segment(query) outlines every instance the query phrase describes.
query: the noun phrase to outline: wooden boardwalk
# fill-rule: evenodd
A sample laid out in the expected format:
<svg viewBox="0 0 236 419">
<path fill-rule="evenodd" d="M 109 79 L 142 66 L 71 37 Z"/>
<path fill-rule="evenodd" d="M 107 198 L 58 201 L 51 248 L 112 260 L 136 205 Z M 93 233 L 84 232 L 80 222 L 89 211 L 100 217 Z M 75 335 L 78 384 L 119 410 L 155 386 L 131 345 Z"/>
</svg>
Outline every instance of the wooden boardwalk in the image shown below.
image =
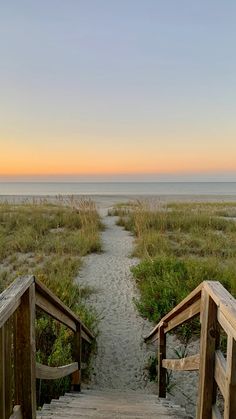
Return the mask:
<svg viewBox="0 0 236 419">
<path fill-rule="evenodd" d="M 115 418 L 125 419 L 129 418 L 144 419 L 154 418 L 163 419 L 175 419 L 190 418 L 183 409 L 170 403 L 163 399 L 159 400 L 156 395 L 145 394 L 137 391 L 122 392 L 119 390 L 105 390 L 101 391 L 93 390 L 85 390 L 80 393 L 69 393 L 57 400 L 53 400 L 49 405 L 44 405 L 42 411 L 37 413 L 37 419 L 74 419 L 76 418 L 81 419 L 94 418 L 111 419 Z"/>
<path fill-rule="evenodd" d="M 199 369 L 198 401 L 196 419 L 236 419 L 236 301 L 220 283 L 215 281 L 204 281 L 170 312 L 164 317 L 144 340 L 153 342 L 158 340 L 158 395 L 151 395 L 138 392 L 115 390 L 96 391 L 92 390 L 80 392 L 81 376 L 83 365 L 83 348 L 89 348 L 94 339 L 93 335 L 77 316 L 37 279 L 32 276 L 16 279 L 0 296 L 0 419 L 36 419 L 36 379 L 57 379 L 71 374 L 71 392 L 45 406 L 37 415 L 37 419 L 47 416 L 52 419 L 93 418 L 152 418 L 167 419 L 188 417 L 182 409 L 169 403 L 165 400 L 167 389 L 166 370 L 190 371 Z M 35 330 L 35 308 L 39 308 L 70 329 L 74 335 L 73 362 L 68 365 L 53 367 L 36 363 Z M 200 353 L 180 359 L 166 359 L 166 334 L 196 316 L 200 316 L 201 331 L 200 340 Z M 220 340 L 222 330 L 227 336 L 227 354 L 221 352 Z M 220 390 L 224 403 L 223 407 L 218 403 L 216 390 Z M 84 355 L 89 353 L 85 350 Z"/>
</svg>

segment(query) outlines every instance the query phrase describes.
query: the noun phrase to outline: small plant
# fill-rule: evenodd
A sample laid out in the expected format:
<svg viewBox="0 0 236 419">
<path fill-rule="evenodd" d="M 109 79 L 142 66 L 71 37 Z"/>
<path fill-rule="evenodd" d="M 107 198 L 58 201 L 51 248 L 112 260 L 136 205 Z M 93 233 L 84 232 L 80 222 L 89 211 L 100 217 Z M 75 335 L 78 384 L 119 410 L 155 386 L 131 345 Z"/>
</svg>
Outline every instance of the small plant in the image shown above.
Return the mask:
<svg viewBox="0 0 236 419">
<path fill-rule="evenodd" d="M 171 371 L 166 370 L 166 389 L 167 393 L 172 394 L 172 391 L 175 386 L 176 386 L 175 382 L 173 382 L 173 372 Z"/>
<path fill-rule="evenodd" d="M 156 381 L 157 379 L 157 369 L 158 361 L 156 356 L 150 356 L 147 367 L 149 377 L 150 381 Z"/>
<path fill-rule="evenodd" d="M 173 351 L 177 358 L 181 359 L 187 357 L 188 355 L 187 345 L 183 345 L 185 346 L 182 346 L 178 348 L 173 348 Z"/>
</svg>

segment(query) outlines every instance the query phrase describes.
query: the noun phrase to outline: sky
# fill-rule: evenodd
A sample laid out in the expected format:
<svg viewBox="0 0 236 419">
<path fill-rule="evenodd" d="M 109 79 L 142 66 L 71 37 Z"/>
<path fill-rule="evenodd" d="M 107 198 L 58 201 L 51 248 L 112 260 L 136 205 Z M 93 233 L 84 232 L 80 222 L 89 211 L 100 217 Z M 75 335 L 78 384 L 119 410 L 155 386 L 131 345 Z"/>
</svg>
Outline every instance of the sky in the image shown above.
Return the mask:
<svg viewBox="0 0 236 419">
<path fill-rule="evenodd" d="M 44 179 L 161 180 L 179 179 L 184 180 L 236 180 L 236 4 L 235 0 L 50 0 L 33 1 L 29 0 L 0 1 L 0 180 L 23 179 Z"/>
</svg>

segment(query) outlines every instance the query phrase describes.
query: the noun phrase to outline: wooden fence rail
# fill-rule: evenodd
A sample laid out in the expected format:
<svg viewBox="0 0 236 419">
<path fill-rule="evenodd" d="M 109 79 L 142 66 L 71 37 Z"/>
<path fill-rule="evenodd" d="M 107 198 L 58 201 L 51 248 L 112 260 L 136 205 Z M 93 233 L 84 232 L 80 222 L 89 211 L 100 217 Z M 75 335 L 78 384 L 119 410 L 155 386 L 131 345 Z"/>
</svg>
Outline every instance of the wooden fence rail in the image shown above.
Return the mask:
<svg viewBox="0 0 236 419">
<path fill-rule="evenodd" d="M 236 301 L 229 293 L 219 282 L 211 281 L 206 281 L 201 284 L 178 305 L 164 317 L 145 339 L 147 341 L 154 341 L 158 340 L 158 387 L 159 397 L 166 397 L 166 369 L 177 370 L 199 370 L 199 378 L 197 412 L 197 419 L 218 419 L 223 418 L 216 403 L 217 387 L 219 388 L 224 399 L 224 419 L 236 419 Z M 195 355 L 180 359 L 166 359 L 166 333 L 172 330 L 191 319 L 200 314 L 201 331 L 200 340 L 200 353 Z M 219 347 L 220 343 L 220 333 L 221 327 L 227 335 L 227 356 L 225 358 Z"/>
<path fill-rule="evenodd" d="M 57 379 L 71 374 L 73 390 L 79 391 L 81 382 L 81 371 L 82 365 L 81 361 L 82 345 L 84 341 L 91 344 L 94 338 L 93 334 L 90 331 L 74 313 L 67 307 L 47 288 L 33 276 L 22 278 L 17 278 L 0 296 L 0 419 L 36 419 L 36 378 L 47 379 Z M 52 317 L 72 330 L 74 334 L 75 350 L 74 356 L 76 361 L 66 366 L 54 367 L 47 366 L 36 363 L 35 356 L 35 316 L 36 306 Z"/>
<path fill-rule="evenodd" d="M 94 336 L 75 314 L 67 307 L 50 291 L 34 277 L 17 278 L 0 296 L 0 419 L 36 419 L 36 378 L 49 379 L 55 379 L 72 374 L 72 385 L 74 390 L 80 390 L 81 376 L 81 355 L 83 342 L 92 343 Z M 146 341 L 158 341 L 158 389 L 160 397 L 166 397 L 166 369 L 184 371 L 199 370 L 199 381 L 197 419 L 218 419 L 222 417 L 216 403 L 217 386 L 219 388 L 224 399 L 224 419 L 236 419 L 236 301 L 224 288 L 219 282 L 205 281 L 169 313 L 164 317 L 146 338 Z M 73 331 L 75 345 L 74 362 L 68 365 L 54 368 L 36 363 L 35 358 L 35 316 L 36 306 Z M 200 314 L 201 331 L 200 342 L 200 353 L 181 359 L 166 359 L 166 333 Z M 226 358 L 220 350 L 220 332 L 222 328 L 227 335 L 227 353 Z"/>
</svg>

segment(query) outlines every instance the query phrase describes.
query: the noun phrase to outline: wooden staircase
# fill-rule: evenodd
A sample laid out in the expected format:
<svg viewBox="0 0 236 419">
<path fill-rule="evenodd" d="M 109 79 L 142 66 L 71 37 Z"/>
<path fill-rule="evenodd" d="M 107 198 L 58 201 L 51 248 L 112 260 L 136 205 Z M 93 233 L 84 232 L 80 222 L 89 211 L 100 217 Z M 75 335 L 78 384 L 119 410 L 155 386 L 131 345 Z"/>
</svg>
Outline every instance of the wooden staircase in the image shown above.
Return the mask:
<svg viewBox="0 0 236 419">
<path fill-rule="evenodd" d="M 219 282 L 206 281 L 201 284 L 179 304 L 163 318 L 145 339 L 148 342 L 158 341 L 158 396 L 138 392 L 114 390 L 83 390 L 80 394 L 83 348 L 88 348 L 93 341 L 94 336 L 81 320 L 39 281 L 32 276 L 16 279 L 0 296 L 0 419 L 37 419 L 45 417 L 62 419 L 83 418 L 160 418 L 188 418 L 186 414 L 181 408 L 166 401 L 167 381 L 167 370 L 187 371 L 198 370 L 199 374 L 197 413 L 196 419 L 236 419 L 236 301 Z M 37 363 L 35 355 L 35 309 L 38 308 L 69 328 L 73 333 L 74 339 L 73 362 L 68 365 L 53 367 Z M 200 343 L 200 353 L 181 359 L 166 359 L 166 335 L 180 325 L 197 316 L 200 317 L 201 330 Z M 45 406 L 36 415 L 36 379 L 56 379 L 71 375 L 71 392 Z M 220 340 L 222 329 L 227 336 L 227 353 L 221 353 Z M 217 393 L 219 389 L 225 406 L 218 403 Z"/>
<path fill-rule="evenodd" d="M 50 404 L 44 406 L 42 410 L 37 413 L 37 419 L 72 419 L 76 418 L 80 419 L 95 418 L 109 419 L 116 418 L 124 419 L 128 418 L 145 419 L 153 418 L 164 419 L 175 419 L 190 418 L 183 409 L 169 402 L 165 399 L 158 399 L 156 395 L 152 395 L 134 391 L 106 390 L 101 391 L 95 390 L 84 390 L 80 393 L 69 393 L 57 400 L 52 400 Z"/>
</svg>

